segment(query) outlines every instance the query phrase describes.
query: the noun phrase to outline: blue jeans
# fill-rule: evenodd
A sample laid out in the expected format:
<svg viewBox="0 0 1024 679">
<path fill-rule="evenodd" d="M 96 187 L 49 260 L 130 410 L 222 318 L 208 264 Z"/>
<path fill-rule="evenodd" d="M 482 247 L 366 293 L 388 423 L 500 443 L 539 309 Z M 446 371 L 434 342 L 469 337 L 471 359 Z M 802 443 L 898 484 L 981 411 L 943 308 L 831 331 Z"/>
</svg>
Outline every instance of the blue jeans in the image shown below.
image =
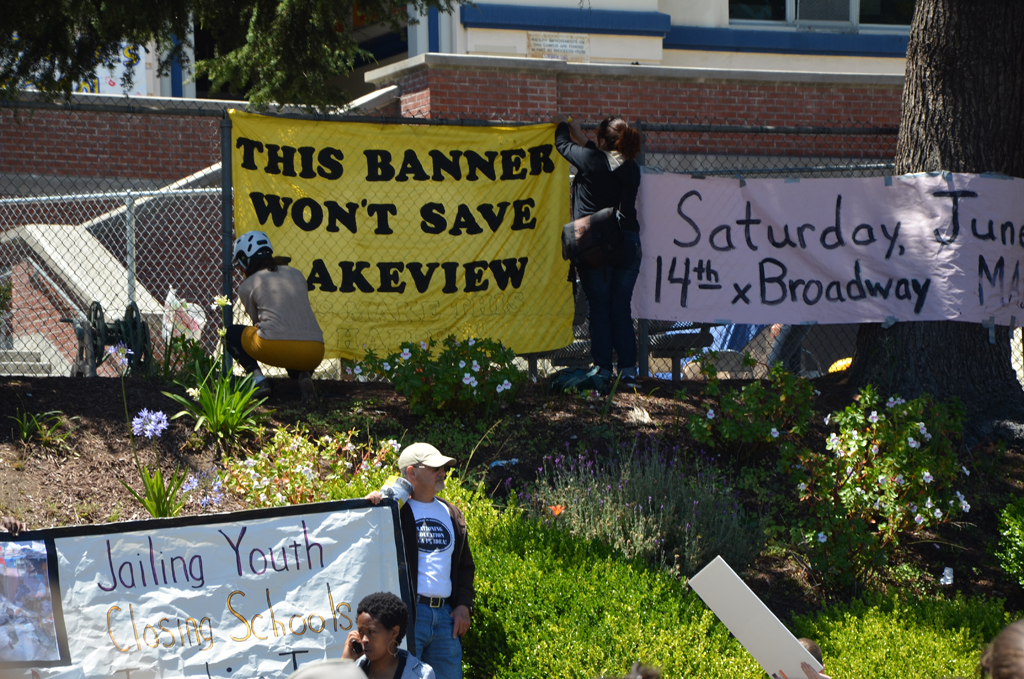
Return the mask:
<svg viewBox="0 0 1024 679">
<path fill-rule="evenodd" d="M 631 311 L 631 297 L 639 272 L 642 255 L 639 233 L 629 231 L 623 231 L 622 257 L 615 265 L 597 268 L 579 267 L 578 275 L 588 303 L 592 359 L 594 364 L 602 369 L 612 371 L 612 349 L 618 354 L 618 372 L 637 366 L 637 346 Z"/>
<path fill-rule="evenodd" d="M 453 638 L 454 620 L 451 615 L 453 609 L 447 604 L 439 608 L 434 608 L 422 603 L 417 603 L 415 623 L 415 634 L 416 654 L 419 659 L 433 668 L 437 679 L 463 679 L 461 639 Z"/>
</svg>

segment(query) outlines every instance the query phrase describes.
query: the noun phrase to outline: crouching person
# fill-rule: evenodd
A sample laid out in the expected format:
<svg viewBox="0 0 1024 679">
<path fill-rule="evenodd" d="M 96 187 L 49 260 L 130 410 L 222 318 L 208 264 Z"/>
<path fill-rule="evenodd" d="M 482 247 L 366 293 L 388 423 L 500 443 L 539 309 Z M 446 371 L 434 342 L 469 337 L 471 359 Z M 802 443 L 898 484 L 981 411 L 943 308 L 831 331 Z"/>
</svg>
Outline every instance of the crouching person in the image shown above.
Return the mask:
<svg viewBox="0 0 1024 679">
<path fill-rule="evenodd" d="M 270 238 L 261 231 L 249 231 L 235 240 L 233 264 L 244 268 L 246 278 L 238 288 L 238 297 L 252 321 L 252 326 L 232 325 L 226 332 L 226 350 L 253 379 L 256 397 L 263 398 L 271 395 L 271 385 L 260 369 L 259 363 L 285 369 L 290 377 L 298 380 L 303 401 L 315 400 L 315 392 L 311 374 L 322 361 L 324 354 L 323 334 L 309 302 L 306 279 L 301 272 L 274 259 Z"/>
</svg>

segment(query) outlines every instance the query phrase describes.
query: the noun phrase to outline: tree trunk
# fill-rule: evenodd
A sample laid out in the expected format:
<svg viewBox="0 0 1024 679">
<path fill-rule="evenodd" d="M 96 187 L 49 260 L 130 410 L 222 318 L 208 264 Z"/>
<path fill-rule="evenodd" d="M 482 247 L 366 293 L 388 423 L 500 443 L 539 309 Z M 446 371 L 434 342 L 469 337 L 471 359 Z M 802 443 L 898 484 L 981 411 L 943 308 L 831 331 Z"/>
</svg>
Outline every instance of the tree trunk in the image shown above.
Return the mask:
<svg viewBox="0 0 1024 679">
<path fill-rule="evenodd" d="M 897 174 L 941 170 L 970 173 L 993 171 L 1024 178 L 1024 2 L 1001 0 L 917 0 L 910 34 L 896 160 Z M 965 439 L 971 443 L 991 431 L 994 421 L 1024 419 L 1024 394 L 1011 365 L 1010 335 L 1006 327 L 996 327 L 994 344 L 989 341 L 989 330 L 977 324 L 958 322 L 898 323 L 885 330 L 876 324 L 861 325 L 850 375 L 852 385 L 874 384 L 884 393 L 913 398 L 926 391 L 939 398 L 958 396 L 968 409 L 968 424 Z"/>
</svg>

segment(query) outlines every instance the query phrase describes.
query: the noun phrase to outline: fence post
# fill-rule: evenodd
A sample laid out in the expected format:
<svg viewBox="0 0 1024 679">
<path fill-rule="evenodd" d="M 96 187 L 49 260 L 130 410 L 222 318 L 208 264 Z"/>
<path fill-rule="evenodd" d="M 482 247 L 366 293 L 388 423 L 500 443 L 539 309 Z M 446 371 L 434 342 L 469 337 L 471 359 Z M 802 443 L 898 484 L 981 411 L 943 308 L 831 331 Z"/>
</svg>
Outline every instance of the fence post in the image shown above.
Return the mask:
<svg viewBox="0 0 1024 679">
<path fill-rule="evenodd" d="M 232 137 L 232 126 L 228 110 L 225 108 L 220 126 L 221 134 L 221 175 L 222 179 L 221 194 L 222 248 L 222 268 L 223 274 L 222 293 L 232 304 L 222 307 L 222 320 L 224 330 L 229 329 L 233 323 L 233 282 L 232 278 L 233 212 L 231 141 Z M 226 350 L 226 341 L 223 356 L 223 375 L 230 375 L 232 361 Z"/>
<path fill-rule="evenodd" d="M 639 375 L 646 377 L 650 375 L 649 364 L 649 323 L 647 319 L 638 319 L 638 371 Z M 645 158 L 646 140 L 642 124 L 642 120 L 638 119 L 635 124 L 641 138 L 641 151 L 637 158 L 637 162 L 642 168 L 645 164 Z"/>
<path fill-rule="evenodd" d="M 136 220 L 135 207 L 135 199 L 132 191 L 127 191 L 125 202 L 126 208 L 126 258 L 127 280 L 127 293 L 129 304 L 135 303 L 136 299 L 135 280 L 136 280 L 135 241 Z"/>
</svg>

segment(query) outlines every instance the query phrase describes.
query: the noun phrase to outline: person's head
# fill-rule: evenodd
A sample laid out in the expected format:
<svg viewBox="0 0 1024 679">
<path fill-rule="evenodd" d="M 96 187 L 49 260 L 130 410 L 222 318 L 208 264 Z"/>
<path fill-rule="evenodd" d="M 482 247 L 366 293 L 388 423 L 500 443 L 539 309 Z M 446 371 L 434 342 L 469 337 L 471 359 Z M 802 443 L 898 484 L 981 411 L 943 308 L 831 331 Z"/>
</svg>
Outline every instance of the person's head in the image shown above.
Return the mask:
<svg viewBox="0 0 1024 679">
<path fill-rule="evenodd" d="M 822 652 L 820 646 L 814 641 L 808 638 L 799 638 L 798 641 L 814 658 L 819 664 L 824 665 Z"/>
<path fill-rule="evenodd" d="M 304 665 L 290 675 L 287 679 L 365 679 L 365 674 L 352 661 L 333 659 L 313 662 Z"/>
<path fill-rule="evenodd" d="M 397 654 L 398 647 L 405 635 L 408 623 L 408 608 L 402 600 L 390 592 L 377 592 L 364 597 L 357 606 L 357 627 L 364 654 L 371 663 L 384 659 L 389 655 Z"/>
<path fill-rule="evenodd" d="M 979 662 L 982 677 L 987 677 L 991 679 L 1024 679 L 1024 618 L 1009 625 L 1002 630 L 983 653 Z"/>
<path fill-rule="evenodd" d="M 444 487 L 447 466 L 456 461 L 452 458 L 442 455 L 438 449 L 427 443 L 418 442 L 406 447 L 401 453 L 398 460 L 398 466 L 401 473 L 412 485 L 414 498 L 418 496 L 428 496 L 432 499 L 435 494 L 441 492 Z"/>
<path fill-rule="evenodd" d="M 233 248 L 233 265 L 244 267 L 246 276 L 250 276 L 257 271 L 267 268 L 272 270 L 276 267 L 273 255 L 273 247 L 269 238 L 265 232 L 253 230 L 246 233 L 236 239 Z"/>
<path fill-rule="evenodd" d="M 628 160 L 632 160 L 639 154 L 641 146 L 641 136 L 637 130 L 630 127 L 623 119 L 615 117 L 604 118 L 597 129 L 597 144 L 600 149 L 608 151 L 617 151 Z"/>
</svg>

